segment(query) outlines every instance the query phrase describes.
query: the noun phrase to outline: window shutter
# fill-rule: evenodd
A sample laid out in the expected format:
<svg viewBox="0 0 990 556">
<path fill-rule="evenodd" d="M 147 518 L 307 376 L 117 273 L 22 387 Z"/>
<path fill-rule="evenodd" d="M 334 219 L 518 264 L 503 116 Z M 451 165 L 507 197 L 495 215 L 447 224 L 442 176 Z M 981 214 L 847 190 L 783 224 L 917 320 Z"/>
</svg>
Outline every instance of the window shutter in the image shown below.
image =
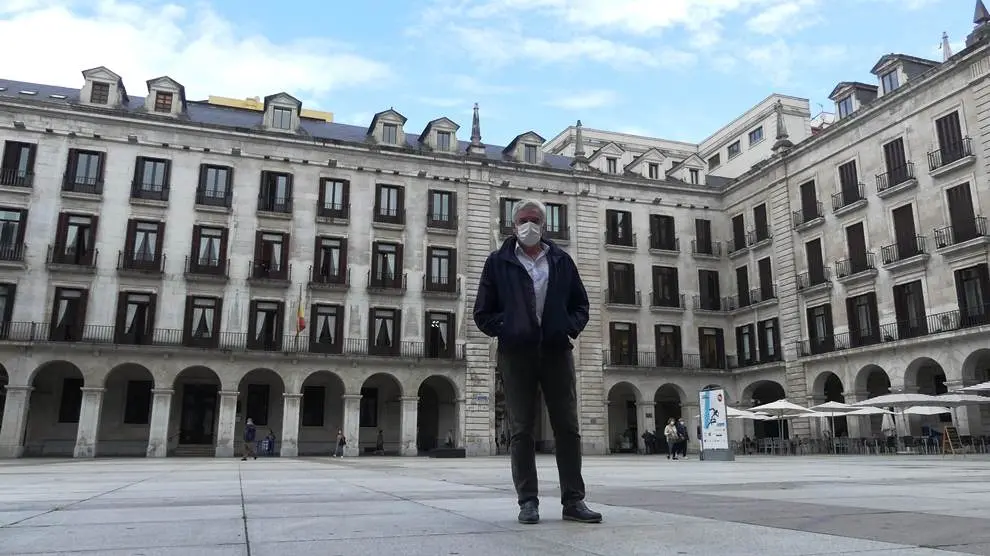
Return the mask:
<svg viewBox="0 0 990 556">
<path fill-rule="evenodd" d="M 125 244 L 124 249 L 125 257 L 130 258 L 133 256 L 135 248 L 135 239 L 137 227 L 137 221 L 132 219 L 127 221 Z"/>
<path fill-rule="evenodd" d="M 192 338 L 192 317 L 194 305 L 194 296 L 187 296 L 185 302 L 185 311 L 183 319 L 183 343 L 186 345 L 190 345 Z"/>
<path fill-rule="evenodd" d="M 149 302 L 147 310 L 147 333 L 150 340 L 154 343 L 155 326 L 157 314 L 156 315 L 157 307 L 157 294 L 151 293 L 149 296 Z"/>
<path fill-rule="evenodd" d="M 122 343 L 122 341 L 126 332 L 127 296 L 128 296 L 127 292 L 119 292 L 118 294 L 116 315 L 115 338 L 115 343 Z"/>
</svg>

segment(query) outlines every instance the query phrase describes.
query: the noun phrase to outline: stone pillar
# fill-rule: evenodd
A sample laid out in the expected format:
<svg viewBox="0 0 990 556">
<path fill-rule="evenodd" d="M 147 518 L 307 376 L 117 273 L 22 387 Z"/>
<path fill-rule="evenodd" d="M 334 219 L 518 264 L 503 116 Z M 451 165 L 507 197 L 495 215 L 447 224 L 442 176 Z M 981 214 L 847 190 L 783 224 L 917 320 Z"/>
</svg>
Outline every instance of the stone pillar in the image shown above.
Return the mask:
<svg viewBox="0 0 990 556">
<path fill-rule="evenodd" d="M 460 448 L 464 448 L 465 444 L 464 431 L 464 413 L 466 400 L 463 397 L 455 400 L 454 412 L 455 428 L 454 433 L 455 447 Z M 493 428 L 492 437 L 494 438 L 497 433 Z"/>
<path fill-rule="evenodd" d="M 151 418 L 146 456 L 150 458 L 161 458 L 167 456 L 168 445 L 169 441 L 168 437 L 171 405 L 174 389 L 152 389 L 153 398 Z"/>
<path fill-rule="evenodd" d="M 700 407 L 698 403 L 684 403 L 681 407 L 681 414 L 687 428 L 688 442 L 687 447 L 689 451 L 695 451 L 700 449 L 700 442 L 697 438 L 697 427 L 700 423 Z"/>
<path fill-rule="evenodd" d="M 400 455 L 405 456 L 414 456 L 418 455 L 417 441 L 418 421 L 418 397 L 401 397 L 401 404 L 400 443 Z"/>
<path fill-rule="evenodd" d="M 343 422 L 342 431 L 347 442 L 344 451 L 344 456 L 358 456 L 360 452 L 360 401 L 362 397 L 360 394 L 342 394 L 343 402 Z M 334 434 L 333 442 L 336 442 L 336 434 Z"/>
<path fill-rule="evenodd" d="M 74 450 L 74 458 L 91 458 L 95 456 L 100 421 L 103 396 L 106 388 L 100 387 L 85 387 L 81 387 L 82 399 L 77 427 L 77 438 Z"/>
<path fill-rule="evenodd" d="M 0 458 L 17 458 L 23 456 L 23 440 L 28 416 L 30 397 L 33 386 L 12 386 L 8 385 L 5 389 L 6 393 L 5 404 L 0 427 Z"/>
<path fill-rule="evenodd" d="M 298 457 L 298 451 L 300 416 L 300 409 L 302 394 L 292 394 L 287 393 L 283 394 L 284 400 L 283 405 L 282 434 L 279 453 L 280 457 Z"/>
<path fill-rule="evenodd" d="M 220 391 L 220 405 L 216 436 L 217 435 L 215 457 L 222 458 L 229 458 L 235 455 L 236 406 L 239 393 L 236 391 Z"/>
<path fill-rule="evenodd" d="M 846 420 L 849 438 L 854 439 L 859 438 L 863 438 L 871 436 L 870 431 L 870 424 L 868 416 L 846 416 Z M 844 394 L 845 403 L 850 405 L 866 399 L 868 394 L 854 392 Z"/>
<path fill-rule="evenodd" d="M 646 453 L 646 445 L 643 434 L 653 429 L 653 424 L 655 407 L 655 403 L 652 401 L 642 401 L 636 403 L 637 413 L 637 437 L 636 442 L 640 453 Z"/>
</svg>

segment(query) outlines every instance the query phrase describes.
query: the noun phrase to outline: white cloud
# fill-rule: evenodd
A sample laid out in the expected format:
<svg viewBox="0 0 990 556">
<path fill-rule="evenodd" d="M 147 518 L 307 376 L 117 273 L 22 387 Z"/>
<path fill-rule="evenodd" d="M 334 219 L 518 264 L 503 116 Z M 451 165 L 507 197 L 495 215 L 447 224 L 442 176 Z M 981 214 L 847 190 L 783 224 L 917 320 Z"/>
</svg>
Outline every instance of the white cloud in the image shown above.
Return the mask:
<svg viewBox="0 0 990 556">
<path fill-rule="evenodd" d="M 847 50 L 844 46 L 832 45 L 809 46 L 805 45 L 792 45 L 780 39 L 774 42 L 763 46 L 751 47 L 743 53 L 743 58 L 757 70 L 760 79 L 775 87 L 786 86 L 793 87 L 796 82 L 795 75 L 795 70 L 799 70 L 806 76 L 811 69 L 834 63 L 843 59 L 847 54 Z"/>
<path fill-rule="evenodd" d="M 750 31 L 767 35 L 777 35 L 797 32 L 813 25 L 821 21 L 821 17 L 812 11 L 818 4 L 818 0 L 794 0 L 787 3 L 771 5 L 746 21 L 746 26 Z"/>
<path fill-rule="evenodd" d="M 615 104 L 618 100 L 619 96 L 615 91 L 607 90 L 594 90 L 573 94 L 558 94 L 546 103 L 547 105 L 569 110 L 583 110 L 596 109 Z"/>
<path fill-rule="evenodd" d="M 166 74 L 185 85 L 190 99 L 204 98 L 210 94 L 237 97 L 262 96 L 284 90 L 304 98 L 319 98 L 337 89 L 378 84 L 391 77 L 390 69 L 384 64 L 352 52 L 344 45 L 329 40 L 312 38 L 276 43 L 262 36 L 243 33 L 205 3 L 188 10 L 173 4 L 154 6 L 134 1 L 102 0 L 80 3 L 69 0 L 0 0 L 0 35 L 7 46 L 20 45 L 31 55 L 5 56 L 2 75 L 12 79 L 70 86 L 81 86 L 81 70 L 103 65 L 121 75 L 132 94 L 141 95 L 144 80 Z"/>
</svg>

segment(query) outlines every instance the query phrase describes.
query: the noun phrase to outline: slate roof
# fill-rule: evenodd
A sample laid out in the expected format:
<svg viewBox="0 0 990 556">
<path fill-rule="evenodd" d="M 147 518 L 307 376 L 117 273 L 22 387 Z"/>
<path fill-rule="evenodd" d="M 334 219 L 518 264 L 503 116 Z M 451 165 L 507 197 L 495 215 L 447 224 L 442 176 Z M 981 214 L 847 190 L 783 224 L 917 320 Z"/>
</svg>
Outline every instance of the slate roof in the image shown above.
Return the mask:
<svg viewBox="0 0 990 556">
<path fill-rule="evenodd" d="M 212 105 L 204 101 L 187 101 L 186 114 L 182 121 L 245 131 L 258 131 L 262 124 L 263 114 L 254 110 Z M 0 98 L 18 98 L 70 106 L 79 102 L 80 93 L 78 89 L 0 79 Z M 367 127 L 345 124 L 302 117 L 300 121 L 301 133 L 311 138 L 366 145 L 367 141 Z M 557 170 L 572 171 L 570 157 L 544 153 L 544 166 Z M 124 111 L 145 114 L 144 97 L 129 96 Z M 485 144 L 485 157 L 492 161 L 507 161 L 503 153 L 503 146 Z M 427 152 L 419 142 L 417 134 L 407 132 L 405 147 L 411 150 Z M 459 153 L 466 153 L 470 141 L 458 141 Z M 36 95 L 24 95 L 19 91 L 36 91 Z"/>
</svg>

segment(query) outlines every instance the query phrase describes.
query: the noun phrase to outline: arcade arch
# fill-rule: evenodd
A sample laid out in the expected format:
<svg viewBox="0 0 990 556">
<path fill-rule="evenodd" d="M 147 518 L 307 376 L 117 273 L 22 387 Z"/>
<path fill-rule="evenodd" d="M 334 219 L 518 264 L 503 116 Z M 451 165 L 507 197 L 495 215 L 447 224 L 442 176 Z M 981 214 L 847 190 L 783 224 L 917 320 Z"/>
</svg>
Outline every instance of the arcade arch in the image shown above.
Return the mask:
<svg viewBox="0 0 990 556">
<path fill-rule="evenodd" d="M 282 438 L 282 428 L 285 386 L 281 376 L 270 368 L 256 368 L 245 374 L 239 382 L 235 424 L 235 453 L 241 453 L 243 447 L 244 429 L 247 419 L 251 419 L 256 426 L 256 441 L 260 441 L 269 434 L 275 435 L 275 446 L 270 448 L 269 455 L 275 455 L 279 446 L 278 439 Z"/>
<path fill-rule="evenodd" d="M 458 420 L 457 409 L 457 393 L 456 386 L 450 378 L 440 375 L 431 375 L 420 384 L 418 391 L 417 426 L 417 450 L 421 453 L 427 453 L 433 449 L 445 447 L 449 434 L 456 445 L 457 439 Z"/>
<path fill-rule="evenodd" d="M 669 419 L 678 419 L 686 417 L 682 412 L 682 407 L 686 398 L 682 389 L 674 384 L 664 384 L 658 388 L 654 394 L 654 418 L 655 432 L 657 436 L 657 442 L 661 453 L 666 453 L 667 449 L 667 444 L 663 432 Z"/>
<path fill-rule="evenodd" d="M 637 413 L 637 402 L 643 398 L 637 387 L 627 382 L 621 382 L 616 384 L 609 390 L 607 398 L 608 402 L 609 448 L 614 453 L 621 453 L 636 452 L 641 431 L 639 431 Z"/>
<path fill-rule="evenodd" d="M 318 455 L 325 456 L 332 453 L 336 439 L 337 431 L 344 429 L 344 402 L 345 386 L 341 378 L 333 372 L 322 370 L 311 373 L 304 379 L 301 388 L 300 427 L 298 435 L 298 452 L 300 456 Z"/>
<path fill-rule="evenodd" d="M 71 457 L 74 453 L 83 398 L 82 388 L 86 385 L 83 373 L 75 364 L 65 361 L 52 361 L 41 364 L 34 372 L 24 439 L 24 456 L 50 456 Z"/>
<path fill-rule="evenodd" d="M 180 456 L 213 456 L 215 452 L 216 437 L 219 415 L 219 394 L 222 382 L 216 372 L 206 366 L 192 366 L 180 371 L 173 381 L 173 400 L 170 415 L 168 442 L 169 450 Z"/>
<path fill-rule="evenodd" d="M 399 454 L 401 450 L 402 400 L 403 394 L 401 384 L 396 377 L 388 373 L 376 373 L 367 378 L 361 386 L 359 433 L 356 446 L 360 453 L 367 451 L 374 451 L 379 431 L 381 431 L 384 441 L 385 452 L 391 454 Z M 349 438 L 347 443 L 351 444 L 353 440 Z"/>
<path fill-rule="evenodd" d="M 103 398 L 95 454 L 99 456 L 146 456 L 148 446 L 155 381 L 150 369 L 136 363 L 125 363 L 112 368 L 105 378 Z"/>
<path fill-rule="evenodd" d="M 743 391 L 743 398 L 744 404 L 748 403 L 749 408 L 777 401 L 785 398 L 785 391 L 783 386 L 775 381 L 761 380 L 748 385 Z M 786 420 L 775 420 L 771 421 L 753 421 L 754 438 L 789 438 L 788 424 Z M 783 426 L 783 434 L 780 433 Z"/>
</svg>

